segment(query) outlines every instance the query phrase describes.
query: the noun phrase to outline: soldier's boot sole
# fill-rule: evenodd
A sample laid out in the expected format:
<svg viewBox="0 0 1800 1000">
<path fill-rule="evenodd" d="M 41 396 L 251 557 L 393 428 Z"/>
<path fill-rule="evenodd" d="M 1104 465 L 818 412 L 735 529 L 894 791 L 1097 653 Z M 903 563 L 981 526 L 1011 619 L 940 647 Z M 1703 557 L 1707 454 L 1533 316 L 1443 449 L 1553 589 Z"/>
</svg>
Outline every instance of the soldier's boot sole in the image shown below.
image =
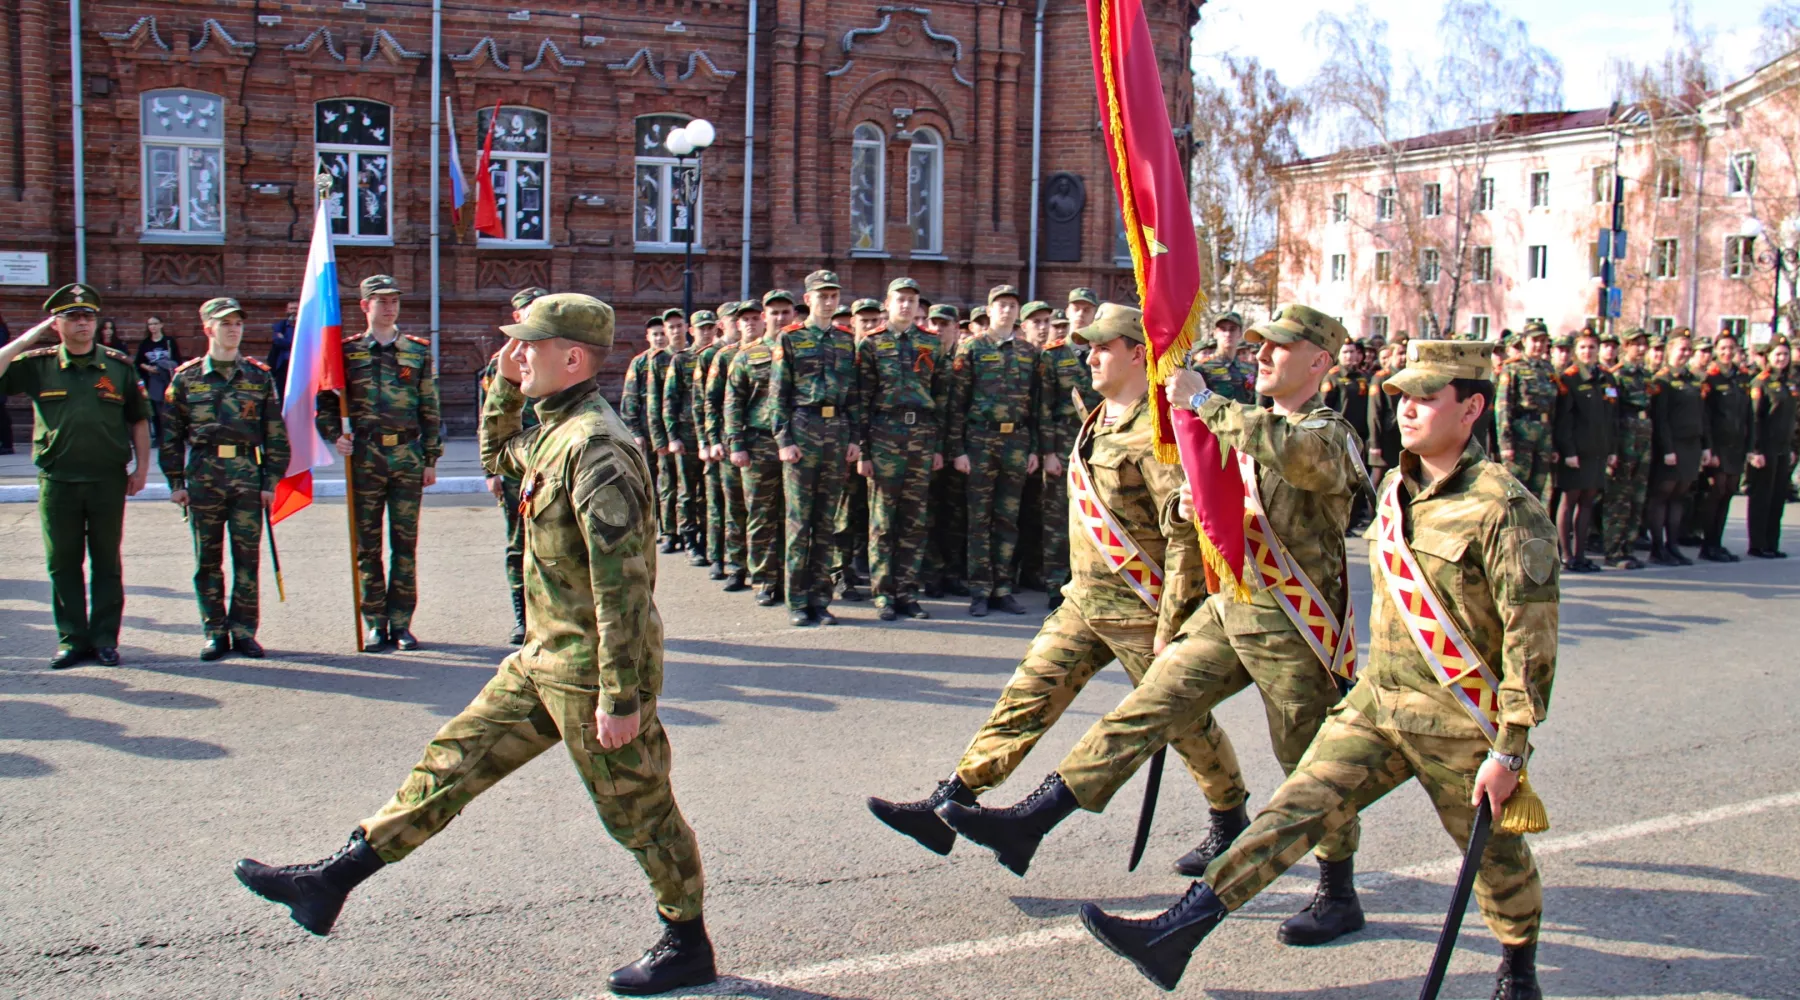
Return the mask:
<svg viewBox="0 0 1800 1000">
<path fill-rule="evenodd" d="M 935 854 L 945 856 L 951 853 L 956 841 L 956 834 L 934 811 L 906 809 L 905 804 L 869 797 L 867 806 L 872 815 L 886 826 L 911 839 Z"/>
<path fill-rule="evenodd" d="M 1194 952 L 1213 928 L 1225 919 L 1227 911 L 1205 883 L 1195 882 L 1180 902 L 1163 913 L 1150 919 L 1133 919 L 1109 915 L 1092 903 L 1082 905 L 1080 916 L 1082 924 L 1097 940 L 1115 954 L 1129 961 L 1145 977 L 1165 991 L 1174 991 Z"/>
</svg>

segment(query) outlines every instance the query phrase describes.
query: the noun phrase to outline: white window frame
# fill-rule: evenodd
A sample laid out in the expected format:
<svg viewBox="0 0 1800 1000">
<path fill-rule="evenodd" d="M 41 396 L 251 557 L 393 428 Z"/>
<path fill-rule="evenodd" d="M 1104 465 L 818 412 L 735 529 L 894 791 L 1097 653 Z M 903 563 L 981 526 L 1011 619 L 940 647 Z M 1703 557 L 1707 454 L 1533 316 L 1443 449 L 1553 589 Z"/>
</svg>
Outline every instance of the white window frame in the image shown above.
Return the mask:
<svg viewBox="0 0 1800 1000">
<path fill-rule="evenodd" d="M 1418 327 L 1418 336 L 1422 339 L 1437 339 L 1438 329 L 1436 317 L 1430 312 L 1420 313 Z"/>
<path fill-rule="evenodd" d="M 1349 217 L 1349 196 L 1347 192 L 1337 192 L 1332 195 L 1331 220 L 1332 224 L 1342 224 L 1347 222 Z"/>
<path fill-rule="evenodd" d="M 855 172 L 858 153 L 866 152 L 873 156 L 875 181 L 872 196 L 873 225 L 870 233 L 871 245 L 866 247 L 853 244 L 848 251 L 854 256 L 885 256 L 885 205 L 887 136 L 880 126 L 872 122 L 860 122 L 852 130 L 851 156 L 850 199 L 852 210 L 850 233 L 854 242 L 857 233 L 854 214 L 857 177 Z"/>
<path fill-rule="evenodd" d="M 1474 339 L 1486 341 L 1491 338 L 1491 317 L 1485 314 L 1471 314 L 1469 332 Z"/>
<path fill-rule="evenodd" d="M 1493 279 L 1493 267 L 1494 247 L 1490 245 L 1473 247 L 1471 266 L 1472 282 L 1477 283 L 1490 283 Z"/>
<path fill-rule="evenodd" d="M 1427 218 L 1435 218 L 1442 215 L 1442 184 L 1438 182 L 1432 182 L 1422 185 L 1422 215 Z"/>
<path fill-rule="evenodd" d="M 1592 193 L 1594 205 L 1611 204 L 1613 192 L 1613 173 L 1611 165 L 1602 165 L 1593 168 L 1592 177 L 1593 188 Z"/>
<path fill-rule="evenodd" d="M 333 234 L 336 242 L 367 245 L 393 245 L 394 215 L 393 211 L 394 165 L 392 134 L 393 107 L 379 100 L 340 97 L 314 101 L 315 127 L 315 174 L 321 169 L 325 155 L 343 154 L 351 157 L 344 195 L 344 207 L 350 231 L 344 234 Z M 347 100 L 363 104 L 379 105 L 389 110 L 388 143 L 382 146 L 335 143 L 322 143 L 317 140 L 316 123 L 318 104 Z M 383 234 L 365 236 L 357 232 L 359 217 L 354 208 L 361 181 L 361 158 L 365 155 L 383 156 L 387 161 L 386 217 L 389 231 Z M 318 192 L 315 187 L 315 205 Z"/>
<path fill-rule="evenodd" d="M 1369 336 L 1381 336 L 1385 342 L 1391 328 L 1390 317 L 1385 314 L 1374 314 L 1369 317 Z"/>
<path fill-rule="evenodd" d="M 1539 209 L 1547 210 L 1550 206 L 1550 172 L 1546 170 L 1530 171 L 1528 178 L 1528 186 L 1529 208 L 1534 210 Z"/>
<path fill-rule="evenodd" d="M 1672 316 L 1654 316 L 1650 318 L 1649 329 L 1652 334 L 1665 337 L 1673 332 L 1676 322 L 1676 318 Z"/>
<path fill-rule="evenodd" d="M 553 137 L 551 133 L 552 111 L 523 104 L 502 104 L 498 112 L 503 116 L 510 110 L 530 111 L 545 116 L 545 149 L 543 153 L 529 152 L 493 152 L 489 166 L 504 161 L 506 165 L 505 178 L 506 203 L 502 220 L 507 236 L 499 238 L 479 236 L 477 246 L 482 247 L 548 247 L 552 245 L 551 235 L 552 171 Z M 519 208 L 516 187 L 518 163 L 529 162 L 541 165 L 543 201 L 541 210 L 544 220 L 542 238 L 521 240 L 515 237 Z M 486 136 L 483 132 L 476 136 L 475 150 L 481 149 Z"/>
<path fill-rule="evenodd" d="M 1344 253 L 1330 254 L 1330 280 L 1335 283 L 1341 283 L 1348 280 L 1348 255 Z"/>
<path fill-rule="evenodd" d="M 1392 221 L 1396 213 L 1398 197 L 1398 189 L 1391 187 L 1378 188 L 1376 199 L 1376 221 Z"/>
<path fill-rule="evenodd" d="M 1741 280 L 1750 278 L 1754 272 L 1755 248 L 1755 237 L 1740 235 L 1730 235 L 1726 237 L 1723 258 L 1723 274 L 1726 279 Z"/>
<path fill-rule="evenodd" d="M 1134 267 L 1134 262 L 1131 255 L 1130 244 L 1123 217 L 1122 207 L 1115 202 L 1113 214 L 1114 225 L 1113 230 L 1113 261 L 1116 266 L 1123 267 Z"/>
<path fill-rule="evenodd" d="M 1680 240 L 1676 238 L 1655 238 L 1652 243 L 1652 275 L 1655 280 L 1674 280 L 1680 278 Z"/>
<path fill-rule="evenodd" d="M 1427 248 L 1420 251 L 1419 277 L 1422 284 L 1429 285 L 1434 285 L 1438 283 L 1441 277 L 1441 260 L 1439 251 L 1432 248 Z"/>
<path fill-rule="evenodd" d="M 913 244 L 910 255 L 914 258 L 938 258 L 944 255 L 943 191 L 946 157 L 946 144 L 943 136 L 934 128 L 922 127 L 911 131 L 912 138 L 908 151 L 908 182 L 907 221 Z M 930 187 L 926 194 L 930 200 L 929 221 L 932 237 L 924 246 L 920 245 L 918 231 L 914 226 L 912 209 L 914 198 L 913 162 L 915 154 L 925 150 L 935 162 Z"/>
<path fill-rule="evenodd" d="M 1657 163 L 1657 197 L 1662 200 L 1678 200 L 1682 197 L 1683 187 L 1683 164 L 1679 159 L 1665 158 Z"/>
<path fill-rule="evenodd" d="M 1528 280 L 1547 280 L 1549 271 L 1548 244 L 1528 245 Z"/>
<path fill-rule="evenodd" d="M 140 113 L 140 232 L 142 241 L 217 244 L 224 242 L 228 228 L 227 204 L 224 196 L 226 165 L 222 124 L 220 138 L 190 136 L 162 138 L 144 133 L 152 124 L 148 116 Z M 220 172 L 216 185 L 219 226 L 217 230 L 192 230 L 188 207 L 191 182 L 187 162 L 191 150 L 218 150 Z M 177 198 L 179 229 L 150 228 L 151 192 L 151 152 L 154 148 L 175 150 L 178 183 Z M 166 94 L 173 100 L 178 95 L 202 98 L 217 102 L 218 115 L 222 121 L 225 100 L 222 95 L 185 88 L 165 88 L 143 93 L 139 102 L 151 100 Z M 189 114 L 199 114 L 194 108 Z"/>
<path fill-rule="evenodd" d="M 1742 150 L 1731 153 L 1728 159 L 1727 180 L 1727 194 L 1733 196 L 1751 197 L 1755 194 L 1757 179 L 1757 158 L 1755 150 Z"/>
<path fill-rule="evenodd" d="M 1718 322 L 1720 333 L 1730 332 L 1740 344 L 1746 343 L 1749 331 L 1749 318 L 1745 316 L 1720 316 Z"/>
<path fill-rule="evenodd" d="M 1495 178 L 1488 176 L 1479 177 L 1477 191 L 1477 211 L 1486 212 L 1494 210 L 1496 202 L 1496 191 Z"/>
<path fill-rule="evenodd" d="M 1590 278 L 1597 279 L 1603 277 L 1604 259 L 1601 254 L 1599 241 L 1589 241 L 1587 245 L 1588 255 L 1588 260 L 1590 267 Z"/>
<path fill-rule="evenodd" d="M 1376 251 L 1375 259 L 1374 280 L 1378 283 L 1392 282 L 1392 252 L 1387 250 Z"/>
</svg>

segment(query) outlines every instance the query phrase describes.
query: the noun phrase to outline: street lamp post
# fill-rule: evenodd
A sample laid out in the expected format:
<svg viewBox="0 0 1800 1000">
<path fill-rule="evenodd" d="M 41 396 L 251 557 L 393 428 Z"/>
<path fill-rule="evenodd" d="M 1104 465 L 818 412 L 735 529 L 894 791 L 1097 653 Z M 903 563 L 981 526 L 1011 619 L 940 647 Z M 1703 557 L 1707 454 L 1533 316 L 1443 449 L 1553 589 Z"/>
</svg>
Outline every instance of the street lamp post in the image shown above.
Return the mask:
<svg viewBox="0 0 1800 1000">
<path fill-rule="evenodd" d="M 693 240 L 698 221 L 696 203 L 699 193 L 702 152 L 712 144 L 716 136 L 714 127 L 706 119 L 695 119 L 672 131 L 666 139 L 666 146 L 677 158 L 684 158 L 692 152 L 695 162 L 692 171 L 680 170 L 680 192 L 686 211 L 686 245 L 684 259 L 684 288 L 683 311 L 686 316 L 692 314 L 693 279 L 692 256 Z"/>
</svg>

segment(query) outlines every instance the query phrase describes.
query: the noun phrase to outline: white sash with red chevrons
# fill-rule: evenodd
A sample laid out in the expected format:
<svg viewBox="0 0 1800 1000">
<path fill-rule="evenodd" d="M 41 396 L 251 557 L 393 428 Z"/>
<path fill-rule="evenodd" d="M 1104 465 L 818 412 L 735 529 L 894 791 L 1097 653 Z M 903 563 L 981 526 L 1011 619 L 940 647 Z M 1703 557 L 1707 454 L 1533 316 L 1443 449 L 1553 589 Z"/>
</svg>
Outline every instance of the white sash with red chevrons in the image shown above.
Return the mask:
<svg viewBox="0 0 1800 1000">
<path fill-rule="evenodd" d="M 1257 464 L 1248 454 L 1236 452 L 1246 500 L 1245 525 L 1246 546 L 1257 585 L 1275 594 L 1277 601 L 1328 672 L 1354 683 L 1357 668 L 1354 609 L 1351 603 L 1347 567 L 1341 572 L 1347 611 L 1341 623 L 1311 580 L 1289 553 L 1273 529 L 1261 501 L 1257 485 Z"/>
<path fill-rule="evenodd" d="M 1094 487 L 1081 451 L 1104 407 L 1097 406 L 1089 415 L 1067 463 L 1071 519 L 1081 527 L 1079 534 L 1090 541 L 1112 570 L 1120 576 L 1154 613 L 1158 611 L 1164 586 L 1164 571 L 1122 527 L 1102 501 Z"/>
</svg>

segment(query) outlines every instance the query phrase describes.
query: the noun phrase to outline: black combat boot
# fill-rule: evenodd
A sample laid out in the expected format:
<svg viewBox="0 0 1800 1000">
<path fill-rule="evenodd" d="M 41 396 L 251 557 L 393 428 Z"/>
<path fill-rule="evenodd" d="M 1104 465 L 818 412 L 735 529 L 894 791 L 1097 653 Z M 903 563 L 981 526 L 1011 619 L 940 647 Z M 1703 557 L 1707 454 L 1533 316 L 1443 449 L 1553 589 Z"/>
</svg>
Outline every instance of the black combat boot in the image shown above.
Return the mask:
<svg viewBox="0 0 1800 1000">
<path fill-rule="evenodd" d="M 713 948 L 701 918 L 679 922 L 670 921 L 658 915 L 664 926 L 662 936 L 640 959 L 614 971 L 609 978 L 609 987 L 616 994 L 639 996 L 653 995 L 711 984 L 717 980 Z"/>
<path fill-rule="evenodd" d="M 257 659 L 265 658 L 266 652 L 259 642 L 253 636 L 234 636 L 231 641 L 233 649 L 250 658 Z"/>
<path fill-rule="evenodd" d="M 329 858 L 309 864 L 271 867 L 251 859 L 240 859 L 234 867 L 234 875 L 251 891 L 268 900 L 288 906 L 294 921 L 314 935 L 328 935 L 350 891 L 386 864 L 366 841 L 361 827 L 353 831 L 346 845 Z"/>
<path fill-rule="evenodd" d="M 1013 595 L 1009 594 L 989 598 L 989 608 L 1017 615 L 1022 615 L 1026 613 L 1026 609 L 1019 603 Z"/>
<path fill-rule="evenodd" d="M 1081 921 L 1091 934 L 1114 953 L 1128 960 L 1147 978 L 1164 990 L 1174 991 L 1193 953 L 1210 931 L 1226 918 L 1228 911 L 1204 882 L 1194 882 L 1182 899 L 1163 913 L 1148 919 L 1131 919 L 1109 915 L 1093 904 L 1084 904 L 1080 912 Z"/>
<path fill-rule="evenodd" d="M 977 801 L 976 795 L 954 774 L 950 779 L 939 782 L 934 792 L 925 799 L 911 802 L 894 802 L 874 797 L 867 799 L 868 810 L 879 820 L 891 828 L 913 839 L 929 850 L 940 855 L 950 854 L 955 842 L 955 834 L 934 811 L 950 800 L 973 807 Z"/>
<path fill-rule="evenodd" d="M 749 589 L 750 585 L 747 580 L 747 572 L 742 569 L 732 570 L 728 575 L 726 584 L 722 588 L 724 592 L 739 592 Z"/>
<path fill-rule="evenodd" d="M 661 544 L 658 551 L 663 554 L 671 554 L 677 551 L 679 547 L 676 534 L 663 534 Z"/>
<path fill-rule="evenodd" d="M 897 604 L 901 613 L 912 619 L 919 620 L 928 620 L 931 616 L 914 598 L 900 598 Z"/>
<path fill-rule="evenodd" d="M 526 625 L 525 607 L 523 588 L 513 590 L 511 595 L 514 614 L 515 625 L 509 636 L 509 643 L 516 646 L 522 645 L 525 641 Z"/>
<path fill-rule="evenodd" d="M 1024 876 L 1041 841 L 1056 825 L 1078 808 L 1077 800 L 1058 774 L 1053 771 L 1041 785 L 1022 801 L 1006 809 L 993 810 L 951 801 L 940 806 L 936 812 L 957 833 L 993 851 L 1001 864 L 1016 875 Z"/>
<path fill-rule="evenodd" d="M 1520 946 L 1503 946 L 1503 956 L 1497 975 L 1497 981 L 1492 1000 L 1542 1000 L 1543 994 L 1539 985 L 1535 963 L 1536 942 Z"/>
<path fill-rule="evenodd" d="M 1354 860 L 1352 856 L 1341 861 L 1319 860 L 1320 880 L 1312 901 L 1307 908 L 1284 922 L 1278 929 L 1278 938 L 1282 943 L 1295 946 L 1321 945 L 1363 928 L 1366 922 L 1353 882 Z"/>
<path fill-rule="evenodd" d="M 378 653 L 385 652 L 392 648 L 391 646 L 388 628 L 385 624 L 370 624 L 367 629 L 364 640 L 364 653 Z"/>
<path fill-rule="evenodd" d="M 755 601 L 758 606 L 771 607 L 782 601 L 781 594 L 774 584 L 765 583 L 759 589 Z"/>
<path fill-rule="evenodd" d="M 1177 860 L 1175 867 L 1178 873 L 1197 878 L 1203 875 L 1211 862 L 1228 848 L 1250 823 L 1245 805 L 1241 804 L 1229 811 L 1210 810 L 1210 827 L 1207 835 L 1200 844 Z"/>
<path fill-rule="evenodd" d="M 686 547 L 689 554 L 689 562 L 691 566 L 700 567 L 710 566 L 711 560 L 706 556 L 703 536 L 697 532 L 690 532 L 686 537 Z"/>
<path fill-rule="evenodd" d="M 727 573 L 723 561 L 716 561 L 711 564 L 711 569 L 708 576 L 710 580 L 718 581 L 727 579 Z"/>
<path fill-rule="evenodd" d="M 198 658 L 203 661 L 215 661 L 225 656 L 230 647 L 229 637 L 225 635 L 207 635 Z"/>
<path fill-rule="evenodd" d="M 974 617 L 987 617 L 989 610 L 989 600 L 984 596 L 972 598 L 969 608 L 969 614 Z"/>
</svg>

